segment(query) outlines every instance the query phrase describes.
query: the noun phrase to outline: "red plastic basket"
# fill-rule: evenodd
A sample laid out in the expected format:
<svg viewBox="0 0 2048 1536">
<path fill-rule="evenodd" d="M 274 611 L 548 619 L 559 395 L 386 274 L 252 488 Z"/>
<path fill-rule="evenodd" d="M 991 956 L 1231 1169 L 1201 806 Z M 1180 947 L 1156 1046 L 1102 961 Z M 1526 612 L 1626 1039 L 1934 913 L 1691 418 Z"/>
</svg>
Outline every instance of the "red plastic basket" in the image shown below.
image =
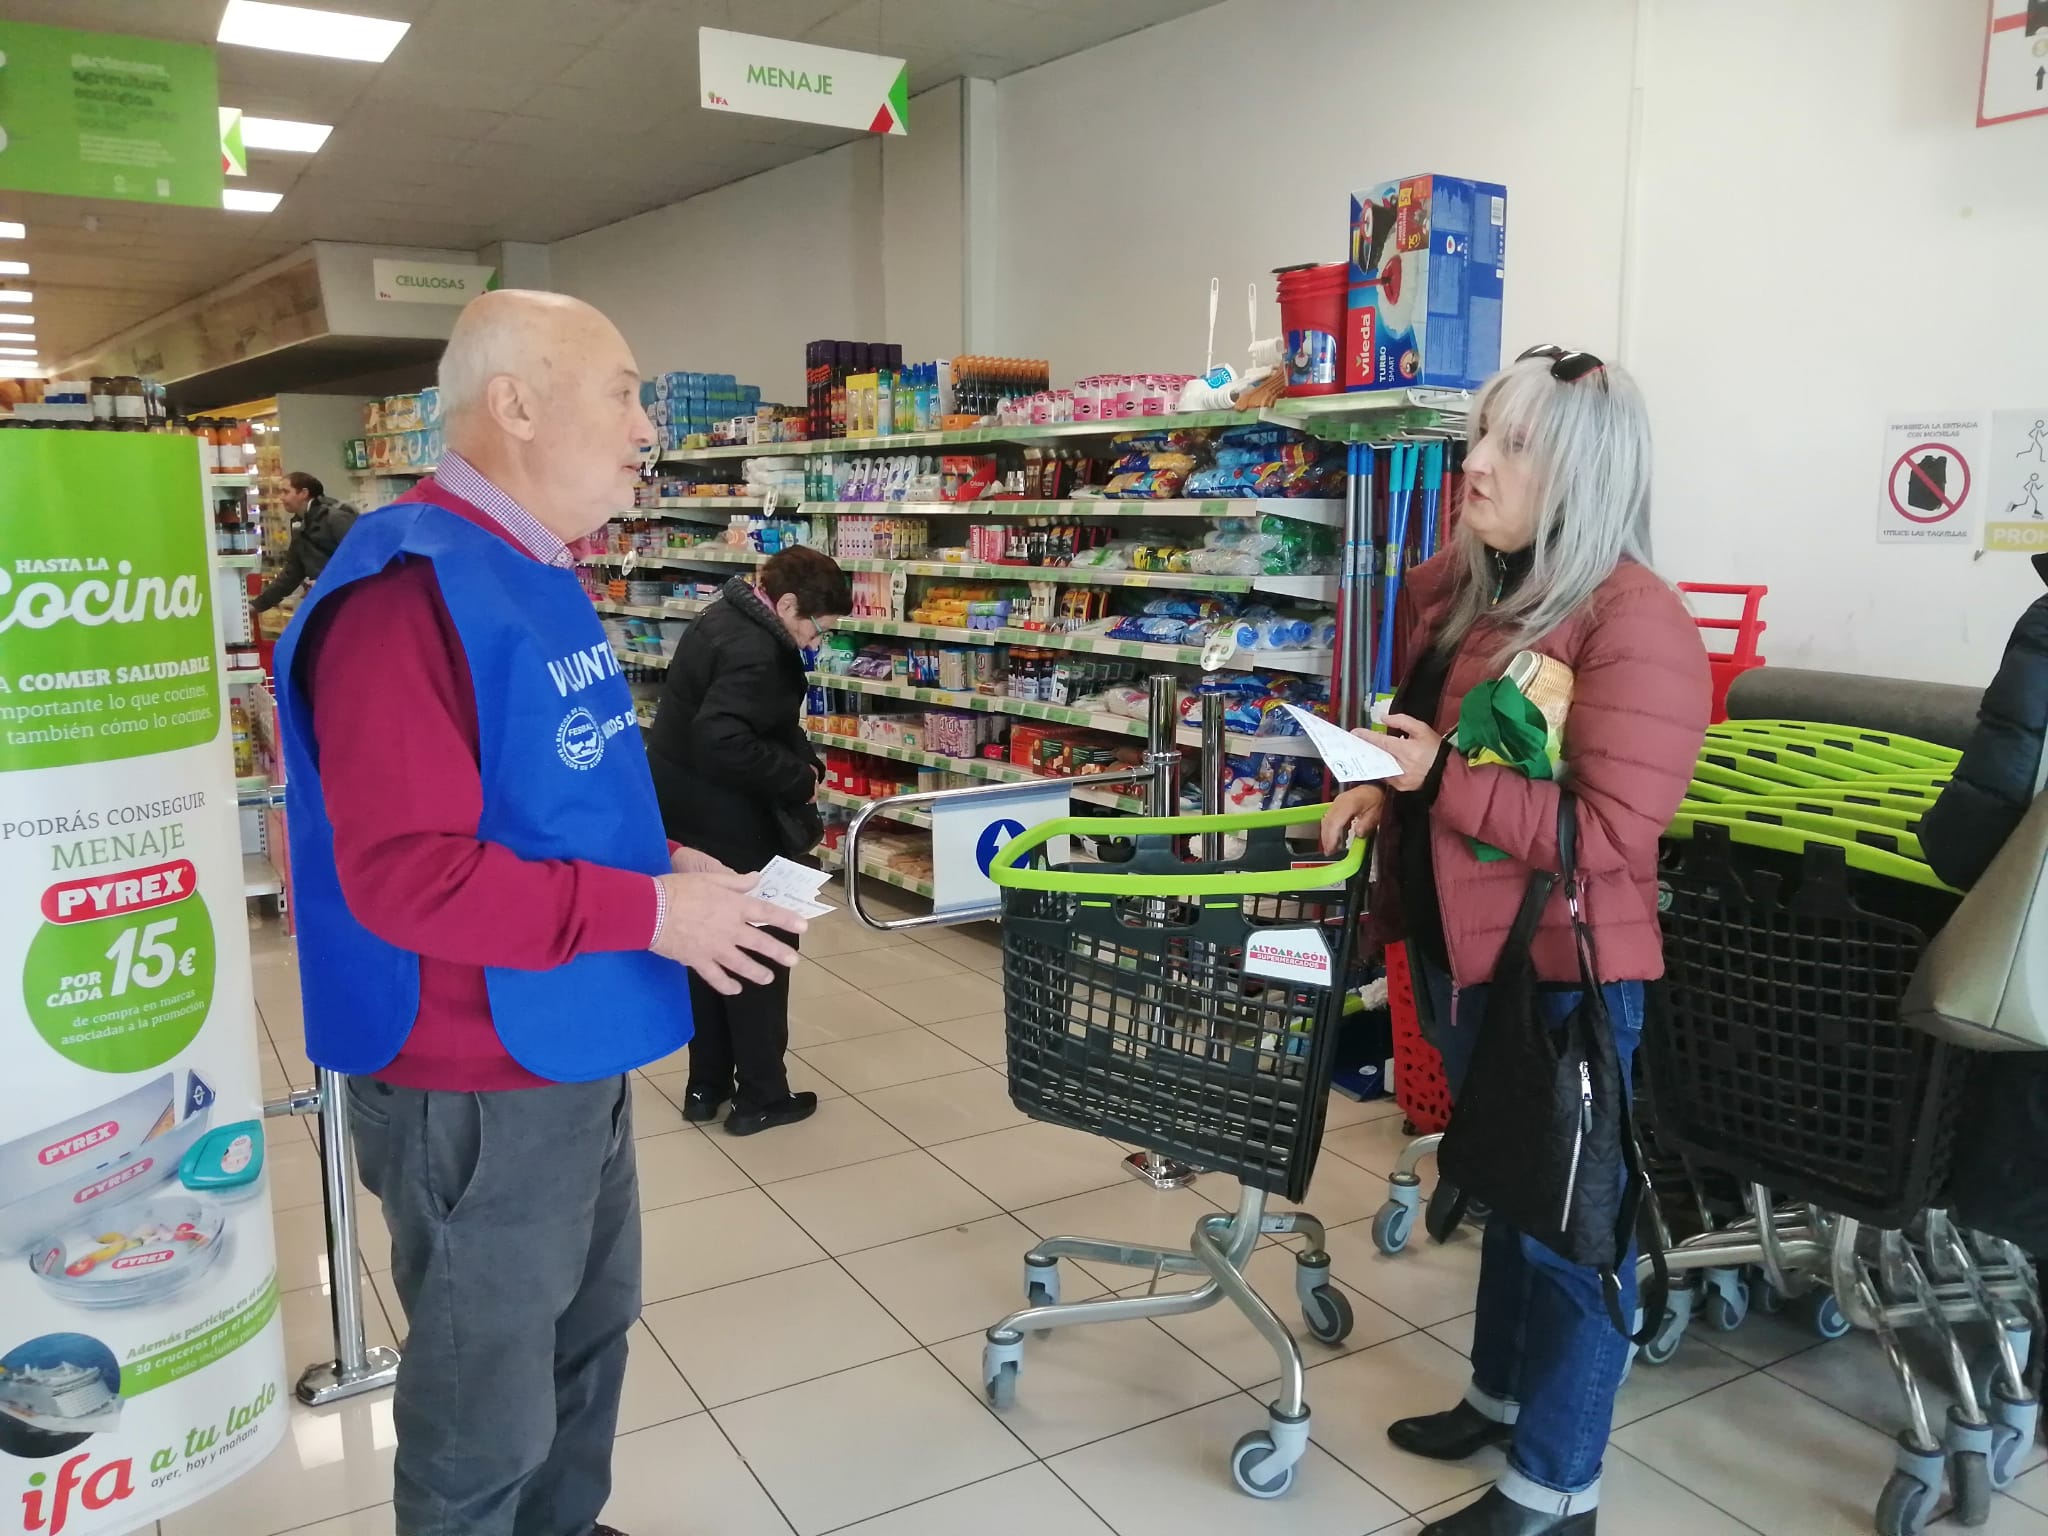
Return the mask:
<svg viewBox="0 0 2048 1536">
<path fill-rule="evenodd" d="M 1385 955 L 1395 1068 L 1395 1102 L 1419 1135 L 1442 1132 L 1451 1120 L 1451 1097 L 1444 1074 L 1441 1054 L 1422 1036 L 1412 976 L 1403 944 L 1388 944 Z"/>
<path fill-rule="evenodd" d="M 1718 723 L 1726 719 L 1726 696 L 1735 679 L 1748 670 L 1765 664 L 1765 658 L 1758 654 L 1757 643 L 1767 625 L 1758 617 L 1761 601 L 1768 591 L 1768 586 L 1677 583 L 1677 589 L 1683 594 L 1743 598 L 1743 608 L 1740 618 L 1694 616 L 1701 631 L 1732 631 L 1735 638 L 1726 652 L 1708 646 L 1712 683 L 1712 722 Z"/>
</svg>

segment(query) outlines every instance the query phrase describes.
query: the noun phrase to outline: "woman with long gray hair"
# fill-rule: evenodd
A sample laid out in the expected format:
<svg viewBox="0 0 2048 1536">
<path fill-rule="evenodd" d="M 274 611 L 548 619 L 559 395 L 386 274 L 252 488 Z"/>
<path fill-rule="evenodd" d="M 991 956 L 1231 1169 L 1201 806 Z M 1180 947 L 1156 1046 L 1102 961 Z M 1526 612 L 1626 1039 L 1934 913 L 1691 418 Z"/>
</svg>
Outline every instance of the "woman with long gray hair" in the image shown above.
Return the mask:
<svg viewBox="0 0 2048 1536">
<path fill-rule="evenodd" d="M 1473 1053 L 1497 960 L 1535 870 L 1558 871 L 1557 816 L 1561 784 L 1577 799 L 1579 885 L 1624 1083 L 1643 1027 L 1645 985 L 1663 974 L 1656 873 L 1658 839 L 1685 793 L 1710 714 L 1709 669 L 1695 623 L 1649 562 L 1650 436 L 1642 396 L 1630 375 L 1588 353 L 1534 348 L 1489 382 L 1476 399 L 1461 514 L 1449 549 L 1409 574 L 1400 618 L 1410 664 L 1378 743 L 1402 765 L 1399 777 L 1345 791 L 1326 812 L 1326 844 L 1381 826 L 1375 912 L 1391 915 L 1388 937 L 1406 937 L 1428 1036 L 1442 1051 L 1454 1102 Z M 1388 1435 L 1402 1450 L 1438 1460 L 1462 1460 L 1491 1445 L 1507 1446 L 1507 1471 L 1481 1499 L 1427 1527 L 1424 1536 L 1590 1536 L 1595 1531 L 1602 1459 L 1629 1344 L 1611 1324 L 1597 1269 L 1573 1264 L 1495 1215 L 1484 1234 L 1469 1387 L 1456 1407 L 1392 1424 Z M 1470 759 L 1450 744 L 1464 697 L 1523 652 L 1536 652 L 1557 687 L 1570 687 L 1555 778 Z M 1565 900 L 1557 894 L 1544 911 L 1532 948 L 1541 1017 L 1560 1025 L 1578 1005 L 1581 971 Z M 1621 1266 L 1624 1317 L 1636 1307 L 1632 1263 Z"/>
</svg>

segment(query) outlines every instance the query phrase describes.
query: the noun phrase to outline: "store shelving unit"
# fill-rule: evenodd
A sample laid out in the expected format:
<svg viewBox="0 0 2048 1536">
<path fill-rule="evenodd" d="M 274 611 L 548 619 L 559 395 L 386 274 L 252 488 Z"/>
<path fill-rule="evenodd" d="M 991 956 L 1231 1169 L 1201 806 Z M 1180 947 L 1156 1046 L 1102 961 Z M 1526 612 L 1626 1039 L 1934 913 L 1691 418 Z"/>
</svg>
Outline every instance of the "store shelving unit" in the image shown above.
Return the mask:
<svg viewBox="0 0 2048 1536">
<path fill-rule="evenodd" d="M 1162 521 L 1282 517 L 1339 531 L 1356 588 L 1335 575 L 1241 576 L 938 559 L 840 557 L 844 570 L 937 581 L 1034 583 L 1244 596 L 1332 607 L 1354 591 L 1370 612 L 1375 562 L 1356 485 L 1344 499 L 1215 498 L 1144 501 L 1089 497 L 966 501 L 788 501 L 748 495 L 698 494 L 645 500 L 622 517 L 653 522 L 723 524 L 742 511 L 812 521 L 859 517 L 944 519 L 930 530 L 934 544 L 953 519 L 1082 521 L 1137 527 Z M 1404 435 L 1457 433 L 1471 401 L 1464 392 L 1412 389 L 1289 400 L 1257 412 L 1203 412 L 1098 422 L 1000 426 L 864 438 L 689 447 L 663 455 L 663 466 L 735 466 L 741 460 L 1049 446 L 1137 431 L 1269 424 L 1290 427 L 1334 443 L 1385 442 Z M 1262 671 L 1326 679 L 1336 670 L 1329 649 L 1233 651 L 1226 646 L 1168 645 L 1012 627 L 969 630 L 868 612 L 839 619 L 841 632 L 974 647 L 1018 647 L 1071 652 L 1196 673 Z M 1110 712 L 815 671 L 809 681 L 833 690 L 1087 729 L 1120 738 L 1144 738 L 1145 724 Z M 585 563 L 615 572 L 707 572 L 757 567 L 767 556 L 720 540 L 693 543 L 679 526 L 663 548 L 596 554 Z M 1050 776 L 990 758 L 957 759 L 812 728 L 806 733 L 820 746 L 993 782 L 1037 782 Z M 600 599 L 599 612 L 622 618 L 688 618 L 703 610 L 705 598 L 670 598 L 655 608 Z M 1225 745 L 1232 756 L 1313 756 L 1305 738 L 1230 735 Z M 1137 808 L 1136 796 L 1067 778 L 1076 799 L 1118 811 Z M 927 896 L 930 886 L 879 864 L 862 872 Z M 821 788 L 821 804 L 858 810 L 864 799 Z M 620 660 L 659 666 L 673 653 L 621 650 Z M 887 818 L 915 828 L 930 826 L 926 812 Z M 1181 745 L 1199 746 L 1199 731 L 1182 729 Z"/>
</svg>

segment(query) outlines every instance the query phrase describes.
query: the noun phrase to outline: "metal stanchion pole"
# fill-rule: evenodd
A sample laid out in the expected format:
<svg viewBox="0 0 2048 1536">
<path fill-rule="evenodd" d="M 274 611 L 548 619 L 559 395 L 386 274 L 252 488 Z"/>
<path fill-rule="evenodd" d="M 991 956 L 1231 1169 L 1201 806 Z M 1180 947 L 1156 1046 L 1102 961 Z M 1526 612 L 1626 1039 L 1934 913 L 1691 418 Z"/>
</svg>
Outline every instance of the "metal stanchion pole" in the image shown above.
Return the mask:
<svg viewBox="0 0 2048 1536">
<path fill-rule="evenodd" d="M 297 1397 L 308 1405 L 323 1406 L 394 1384 L 401 1358 L 395 1349 L 367 1345 L 363 1312 L 362 1281 L 355 1200 L 355 1156 L 346 1106 L 345 1076 L 325 1068 L 317 1068 L 324 1206 L 328 1236 L 329 1278 L 336 1352 L 335 1360 L 309 1366 L 296 1383 Z"/>
<path fill-rule="evenodd" d="M 1171 675 L 1153 675 L 1149 680 L 1147 763 L 1154 771 L 1147 788 L 1147 816 L 1170 817 L 1178 811 L 1179 767 L 1177 687 Z M 1124 1162 L 1129 1173 L 1158 1189 L 1169 1190 L 1192 1184 L 1196 1172 L 1187 1165 L 1151 1152 L 1132 1153 Z M 1164 921 L 1164 903 L 1148 898 L 1145 910 L 1158 921 Z M 1163 1010 L 1158 1034 L 1162 1042 L 1166 1037 Z"/>
<path fill-rule="evenodd" d="M 1224 700 L 1219 694 L 1204 695 L 1201 722 L 1200 768 L 1203 813 L 1210 815 L 1222 814 L 1224 808 L 1224 790 L 1227 776 L 1225 714 Z M 1219 863 L 1224 856 L 1224 835 L 1210 832 L 1202 838 L 1202 858 L 1209 863 Z"/>
</svg>

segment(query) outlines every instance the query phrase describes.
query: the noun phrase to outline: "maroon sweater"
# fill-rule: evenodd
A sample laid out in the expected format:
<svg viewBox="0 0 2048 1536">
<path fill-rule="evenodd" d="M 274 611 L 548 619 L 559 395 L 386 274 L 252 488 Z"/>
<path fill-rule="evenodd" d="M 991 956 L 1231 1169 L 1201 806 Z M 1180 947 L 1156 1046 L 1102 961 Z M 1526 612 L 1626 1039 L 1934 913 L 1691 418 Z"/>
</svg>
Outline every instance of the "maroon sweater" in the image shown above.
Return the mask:
<svg viewBox="0 0 2048 1536">
<path fill-rule="evenodd" d="M 645 949 L 656 930 L 658 898 L 648 875 L 580 861 L 533 861 L 477 836 L 483 803 L 475 696 L 463 646 L 440 594 L 431 561 L 409 558 L 354 584 L 316 611 L 302 650 L 339 880 L 351 913 L 373 934 L 420 957 L 420 1003 L 413 1028 L 398 1056 L 375 1076 L 406 1087 L 463 1091 L 524 1088 L 544 1083 L 510 1057 L 492 1024 L 484 967 L 547 970 L 587 953 Z M 440 488 L 435 503 L 522 548 L 495 520 Z"/>
</svg>

